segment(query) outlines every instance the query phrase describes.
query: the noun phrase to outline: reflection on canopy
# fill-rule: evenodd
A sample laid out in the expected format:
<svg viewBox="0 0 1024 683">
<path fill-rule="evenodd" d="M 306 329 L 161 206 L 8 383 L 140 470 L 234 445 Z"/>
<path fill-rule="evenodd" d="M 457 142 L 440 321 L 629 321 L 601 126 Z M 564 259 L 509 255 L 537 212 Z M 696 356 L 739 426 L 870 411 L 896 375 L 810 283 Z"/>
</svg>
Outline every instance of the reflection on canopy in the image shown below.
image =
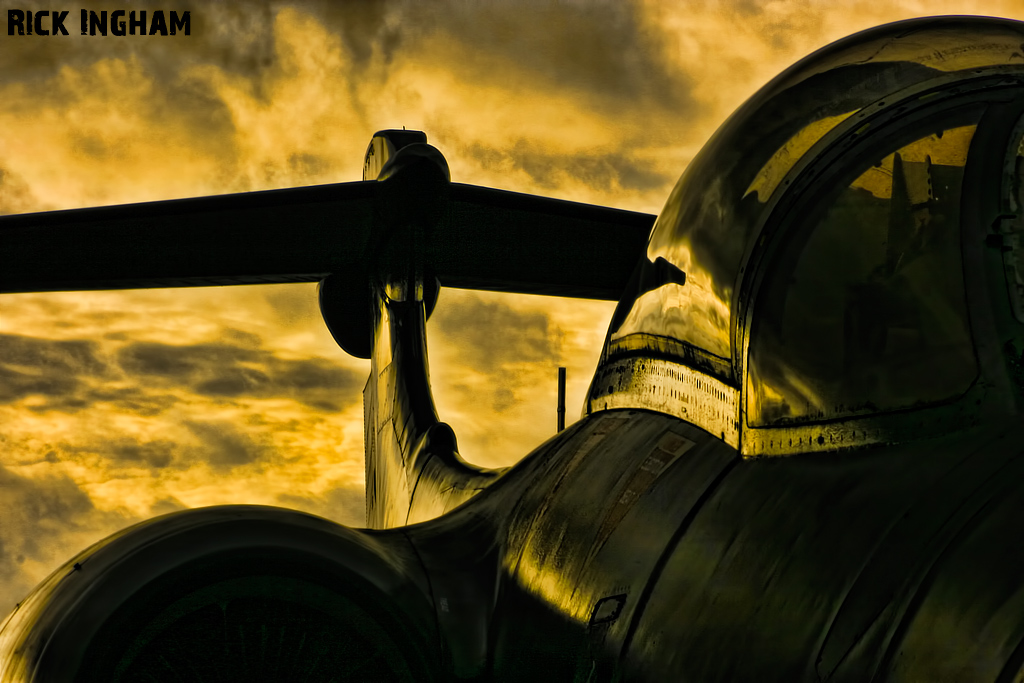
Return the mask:
<svg viewBox="0 0 1024 683">
<path fill-rule="evenodd" d="M 966 157 L 975 126 L 963 126 L 928 136 L 915 141 L 901 148 L 898 153 L 903 165 L 903 170 L 912 205 L 927 201 L 929 191 L 929 178 L 920 164 L 963 167 L 966 162 Z M 897 154 L 890 154 L 868 169 L 854 180 L 851 186 L 865 189 L 877 198 L 889 199 L 892 195 L 894 161 Z"/>
<path fill-rule="evenodd" d="M 746 388 L 748 421 L 753 427 L 832 419 L 866 412 L 872 413 L 938 402 L 958 395 L 967 389 L 977 374 L 967 315 L 960 248 L 960 187 L 974 125 L 948 129 L 917 139 L 869 166 L 846 188 L 819 198 L 819 207 L 808 207 L 806 221 L 811 230 L 798 230 L 804 241 L 789 248 L 767 277 L 756 308 L 750 343 L 750 368 Z"/>
<path fill-rule="evenodd" d="M 622 325 L 611 334 L 613 341 L 638 333 L 656 329 L 659 335 L 688 342 L 720 358 L 727 359 L 730 353 L 728 304 L 715 293 L 711 276 L 693 262 L 688 244 L 684 241 L 652 254 L 652 258 L 663 257 L 686 273 L 686 284 L 669 283 L 639 296 Z"/>
<path fill-rule="evenodd" d="M 751 192 L 756 192 L 759 201 L 765 204 L 783 179 L 810 148 L 840 123 L 857 111 L 853 110 L 811 122 L 779 148 L 762 168 L 744 193 L 744 200 Z"/>
</svg>

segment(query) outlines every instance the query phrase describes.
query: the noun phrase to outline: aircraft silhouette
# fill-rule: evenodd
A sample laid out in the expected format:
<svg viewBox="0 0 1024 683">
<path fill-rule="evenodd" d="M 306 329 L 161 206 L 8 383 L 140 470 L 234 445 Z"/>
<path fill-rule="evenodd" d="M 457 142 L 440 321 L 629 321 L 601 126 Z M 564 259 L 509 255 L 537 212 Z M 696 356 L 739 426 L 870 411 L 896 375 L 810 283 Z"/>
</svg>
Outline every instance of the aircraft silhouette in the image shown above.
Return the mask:
<svg viewBox="0 0 1024 683">
<path fill-rule="evenodd" d="M 419 131 L 381 131 L 369 143 L 363 182 L 0 218 L 0 292 L 318 281 L 321 312 L 336 341 L 349 353 L 372 360 L 364 395 L 367 527 L 360 531 L 295 511 L 249 505 L 179 511 L 126 529 L 80 553 L 42 583 L 0 627 L 0 681 L 882 681 L 1013 681 L 1024 672 L 1024 496 L 1024 424 L 1024 218 L 1024 23 L 947 16 L 899 22 L 856 34 L 811 54 L 770 82 L 730 117 L 687 168 L 653 227 L 651 216 L 452 183 L 443 157 Z M 619 300 L 581 418 L 506 471 L 481 470 L 461 460 L 453 430 L 438 419 L 430 394 L 424 330 L 441 286 Z"/>
</svg>

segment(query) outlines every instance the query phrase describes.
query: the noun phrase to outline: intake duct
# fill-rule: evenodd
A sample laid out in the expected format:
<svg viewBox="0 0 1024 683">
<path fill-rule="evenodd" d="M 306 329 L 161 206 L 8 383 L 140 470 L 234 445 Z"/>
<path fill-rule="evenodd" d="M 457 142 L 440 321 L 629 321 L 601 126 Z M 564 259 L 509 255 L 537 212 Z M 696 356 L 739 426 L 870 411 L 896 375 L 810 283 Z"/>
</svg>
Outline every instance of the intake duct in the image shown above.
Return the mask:
<svg viewBox="0 0 1024 683">
<path fill-rule="evenodd" d="M 298 511 L 256 506 L 226 506 L 183 511 L 143 522 L 97 543 L 55 571 L 0 626 L 0 683 L 175 681 L 427 681 L 438 680 L 438 633 L 425 577 L 403 535 L 354 530 Z"/>
</svg>

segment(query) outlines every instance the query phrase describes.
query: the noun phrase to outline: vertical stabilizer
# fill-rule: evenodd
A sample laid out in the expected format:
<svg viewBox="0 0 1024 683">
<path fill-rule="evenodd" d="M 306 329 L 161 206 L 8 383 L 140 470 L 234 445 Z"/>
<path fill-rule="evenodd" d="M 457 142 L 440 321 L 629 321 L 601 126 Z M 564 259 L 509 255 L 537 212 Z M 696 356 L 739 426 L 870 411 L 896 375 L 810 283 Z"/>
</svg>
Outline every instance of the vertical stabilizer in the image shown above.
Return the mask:
<svg viewBox="0 0 1024 683">
<path fill-rule="evenodd" d="M 413 131 L 385 131 L 375 136 L 367 155 L 367 168 L 378 169 L 370 161 L 388 154 L 377 175 L 383 195 L 370 275 L 370 305 L 372 321 L 371 371 L 364 392 L 364 425 L 366 476 L 366 521 L 368 528 L 385 529 L 434 518 L 471 497 L 501 473 L 472 467 L 459 457 L 454 432 L 437 418 L 429 382 L 425 325 L 440 288 L 424 258 L 425 248 L 450 183 L 447 165 L 442 155 L 434 148 L 410 136 Z M 398 134 L 393 141 L 386 137 L 392 132 Z"/>
</svg>

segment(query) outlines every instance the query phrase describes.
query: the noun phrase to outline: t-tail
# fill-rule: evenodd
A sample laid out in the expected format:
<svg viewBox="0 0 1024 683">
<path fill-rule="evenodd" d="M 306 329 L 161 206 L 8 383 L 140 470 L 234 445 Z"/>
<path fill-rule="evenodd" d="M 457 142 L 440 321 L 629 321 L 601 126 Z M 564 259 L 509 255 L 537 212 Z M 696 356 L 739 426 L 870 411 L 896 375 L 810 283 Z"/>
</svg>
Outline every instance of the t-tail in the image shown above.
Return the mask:
<svg viewBox="0 0 1024 683">
<path fill-rule="evenodd" d="M 378 183 L 378 202 L 364 266 L 333 274 L 320 283 L 319 298 L 323 317 L 338 343 L 350 354 L 371 359 L 370 375 L 363 393 L 367 527 L 385 529 L 435 518 L 465 502 L 498 478 L 504 471 L 475 467 L 461 458 L 454 430 L 438 418 L 430 388 L 425 325 L 436 303 L 441 284 L 491 290 L 617 299 L 648 234 L 653 217 L 645 215 L 451 183 L 447 162 L 421 131 L 385 130 L 374 135 L 365 154 L 363 180 Z M 598 237 L 619 240 L 627 257 L 613 264 L 587 262 L 569 254 Z M 502 243 L 537 244 L 538 234 L 548 227 L 547 236 L 529 258 L 498 265 L 512 249 L 502 249 Z M 602 249 L 602 261 L 614 251 Z"/>
</svg>

